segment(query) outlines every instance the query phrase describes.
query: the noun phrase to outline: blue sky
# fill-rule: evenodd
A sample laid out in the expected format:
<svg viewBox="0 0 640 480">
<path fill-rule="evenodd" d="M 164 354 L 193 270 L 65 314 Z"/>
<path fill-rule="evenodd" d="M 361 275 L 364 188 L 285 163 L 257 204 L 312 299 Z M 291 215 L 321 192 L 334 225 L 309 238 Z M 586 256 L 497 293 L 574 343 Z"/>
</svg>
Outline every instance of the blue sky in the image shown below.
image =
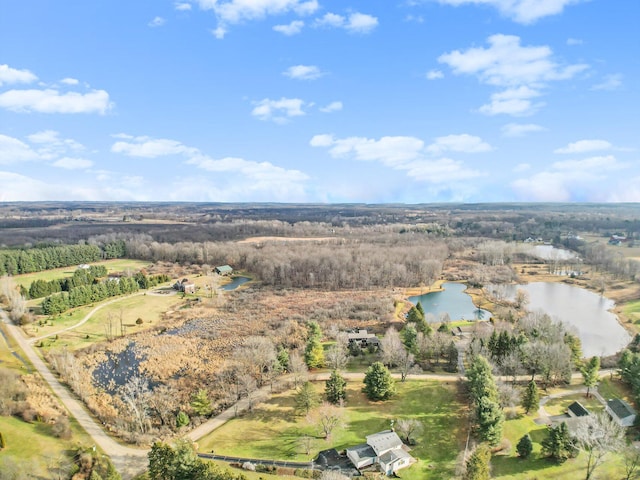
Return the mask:
<svg viewBox="0 0 640 480">
<path fill-rule="evenodd" d="M 43 200 L 354 202 L 381 203 L 540 201 L 585 202 L 640 202 L 640 29 L 640 2 L 629 0 L 189 0 L 86 1 L 0 0 L 0 201 Z"/>
</svg>

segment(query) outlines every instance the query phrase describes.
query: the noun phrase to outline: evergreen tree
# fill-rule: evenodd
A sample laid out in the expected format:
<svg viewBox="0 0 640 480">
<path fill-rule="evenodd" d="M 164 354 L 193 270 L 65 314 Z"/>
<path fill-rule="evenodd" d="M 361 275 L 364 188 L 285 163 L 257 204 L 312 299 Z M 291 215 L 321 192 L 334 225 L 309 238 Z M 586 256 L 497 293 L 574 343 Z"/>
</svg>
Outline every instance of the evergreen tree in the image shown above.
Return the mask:
<svg viewBox="0 0 640 480">
<path fill-rule="evenodd" d="M 0 450 L 5 448 L 6 446 L 6 442 L 4 437 L 1 431 L 0 433 Z"/>
<path fill-rule="evenodd" d="M 586 396 L 589 397 L 590 393 L 590 389 L 596 385 L 598 381 L 599 377 L 600 362 L 600 358 L 596 356 L 593 356 L 586 365 L 585 364 L 581 370 L 581 372 L 584 380 L 584 384 L 587 388 L 587 392 Z"/>
<path fill-rule="evenodd" d="M 346 400 L 346 382 L 344 378 L 335 370 L 333 370 L 330 377 L 326 382 L 325 387 L 325 394 L 327 398 L 327 401 L 333 404 L 339 404 L 345 400 Z"/>
<path fill-rule="evenodd" d="M 452 340 L 448 347 L 446 352 L 447 362 L 446 370 L 450 372 L 456 372 L 458 369 L 458 359 L 459 353 L 455 344 Z"/>
<path fill-rule="evenodd" d="M 533 446 L 531 438 L 529 434 L 525 434 L 519 441 L 516 447 L 516 450 L 520 458 L 525 459 L 529 457 L 533 450 Z"/>
<path fill-rule="evenodd" d="M 197 393 L 193 397 L 191 403 L 193 409 L 196 414 L 202 416 L 207 416 L 211 415 L 212 409 L 211 402 L 205 389 L 199 389 Z"/>
<path fill-rule="evenodd" d="M 476 407 L 476 415 L 478 426 L 478 435 L 481 440 L 488 442 L 491 446 L 495 446 L 499 444 L 502 438 L 505 417 L 502 409 L 497 401 L 493 400 L 489 397 L 485 395 L 480 401 Z"/>
<path fill-rule="evenodd" d="M 423 320 L 425 317 L 425 313 L 422 305 L 420 301 L 418 301 L 416 305 L 416 309 L 420 314 Z"/>
<path fill-rule="evenodd" d="M 305 362 L 309 368 L 321 368 L 324 364 L 324 350 L 320 341 L 322 336 L 320 328 L 317 322 L 313 321 L 307 323 L 308 335 L 307 343 L 306 345 L 304 354 Z"/>
<path fill-rule="evenodd" d="M 280 370 L 284 372 L 288 372 L 289 366 L 289 354 L 287 350 L 283 347 L 281 346 L 278 351 L 277 354 L 277 360 L 276 360 L 280 367 Z"/>
<path fill-rule="evenodd" d="M 405 347 L 410 353 L 417 354 L 417 331 L 414 325 L 408 323 L 401 332 L 402 336 L 402 340 Z"/>
<path fill-rule="evenodd" d="M 176 426 L 179 428 L 186 426 L 190 423 L 190 421 L 189 417 L 184 411 L 180 411 L 176 417 Z"/>
<path fill-rule="evenodd" d="M 407 321 L 410 322 L 416 323 L 424 320 L 424 314 L 422 313 L 414 306 L 415 307 L 411 307 L 407 315 Z"/>
<path fill-rule="evenodd" d="M 548 431 L 548 435 L 542 442 L 542 451 L 544 455 L 553 459 L 558 463 L 562 463 L 568 459 L 574 457 L 577 453 L 570 435 L 566 422 L 562 422 L 561 424 L 555 427 L 550 427 Z"/>
<path fill-rule="evenodd" d="M 465 480 L 488 480 L 490 477 L 490 471 L 491 449 L 485 444 L 480 444 L 468 460 L 466 464 L 466 471 L 463 478 Z"/>
<path fill-rule="evenodd" d="M 535 381 L 531 380 L 528 384 L 524 393 L 522 400 L 522 405 L 525 410 L 527 414 L 531 411 L 537 411 L 539 407 L 539 393 L 537 385 Z"/>
<path fill-rule="evenodd" d="M 305 382 L 299 388 L 296 394 L 295 398 L 296 410 L 305 414 L 308 414 L 310 410 L 319 404 L 319 400 L 318 395 L 315 390 L 311 382 Z"/>
<path fill-rule="evenodd" d="M 364 380 L 365 387 L 364 385 L 363 391 L 369 399 L 374 401 L 381 400 L 385 400 L 391 397 L 395 392 L 395 384 L 388 369 L 380 362 L 376 362 L 367 369 Z"/>
</svg>

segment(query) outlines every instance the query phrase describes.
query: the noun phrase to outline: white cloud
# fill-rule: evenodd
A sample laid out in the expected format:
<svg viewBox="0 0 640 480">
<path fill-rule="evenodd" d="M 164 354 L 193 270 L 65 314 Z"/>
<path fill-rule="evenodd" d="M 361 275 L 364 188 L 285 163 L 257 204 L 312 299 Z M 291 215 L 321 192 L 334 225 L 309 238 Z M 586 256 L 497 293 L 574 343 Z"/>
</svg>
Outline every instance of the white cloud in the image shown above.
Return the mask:
<svg viewBox="0 0 640 480">
<path fill-rule="evenodd" d="M 434 159 L 427 159 L 425 145 L 421 139 L 406 136 L 382 137 L 377 140 L 364 137 L 351 137 L 340 139 L 328 134 L 315 135 L 310 141 L 312 147 L 327 148 L 330 155 L 335 158 L 343 158 L 364 161 L 375 161 L 393 169 L 405 171 L 407 175 L 415 179 L 435 184 L 461 180 L 476 177 L 482 175 L 477 171 L 468 169 L 460 162 L 446 158 Z"/>
<path fill-rule="evenodd" d="M 501 128 L 503 136 L 510 137 L 520 137 L 530 133 L 538 132 L 546 130 L 545 128 L 539 125 L 535 124 L 524 124 L 508 123 Z"/>
<path fill-rule="evenodd" d="M 351 33 L 357 33 L 364 34 L 369 33 L 376 28 L 379 22 L 377 18 L 371 15 L 356 12 L 352 13 L 347 17 L 329 12 L 323 16 L 316 19 L 314 25 L 318 27 L 323 27 L 342 28 Z"/>
<path fill-rule="evenodd" d="M 7 64 L 0 64 L 0 87 L 4 84 L 27 83 L 31 83 L 37 80 L 37 76 L 32 73 L 28 70 L 20 70 L 9 67 Z"/>
<path fill-rule="evenodd" d="M 319 6 L 317 0 L 195 0 L 202 10 L 212 10 L 218 19 L 218 27 L 211 32 L 219 39 L 223 38 L 228 31 L 227 26 L 241 23 L 246 21 L 261 20 L 269 16 L 282 15 L 288 13 L 294 13 L 300 16 L 305 16 L 313 13 L 318 10 Z M 282 28 L 275 30 L 284 33 Z"/>
<path fill-rule="evenodd" d="M 63 157 L 59 159 L 52 163 L 53 166 L 65 169 L 73 170 L 80 169 L 85 169 L 90 168 L 93 164 L 93 162 L 89 160 L 80 158 Z"/>
<path fill-rule="evenodd" d="M 483 114 L 492 116 L 500 114 L 506 114 L 514 116 L 522 116 L 531 114 L 544 104 L 540 102 L 534 104 L 531 99 L 540 96 L 539 92 L 526 86 L 522 86 L 517 88 L 509 89 L 491 95 L 491 103 L 481 106 L 479 110 Z"/>
<path fill-rule="evenodd" d="M 525 201 L 552 201 L 557 202 L 580 201 L 604 201 L 608 199 L 602 195 L 602 184 L 607 181 L 609 172 L 620 170 L 629 167 L 629 164 L 621 163 L 612 155 L 591 157 L 583 159 L 555 162 L 548 170 L 540 172 L 527 178 L 521 178 L 514 181 L 511 185 L 518 197 Z"/>
<path fill-rule="evenodd" d="M 38 145 L 37 152 L 41 159 L 48 160 L 56 159 L 60 156 L 69 154 L 69 152 L 76 152 L 84 150 L 86 149 L 83 145 L 72 139 L 68 139 L 60 138 L 59 132 L 51 130 L 45 130 L 27 136 L 27 139 L 33 144 Z"/>
<path fill-rule="evenodd" d="M 214 196 L 201 196 L 194 184 L 194 190 L 189 191 L 184 184 L 173 189 L 172 198 L 183 200 L 243 200 L 242 192 L 257 192 L 258 197 L 250 197 L 256 200 L 265 200 L 277 198 L 284 201 L 285 197 L 267 195 L 266 192 L 304 191 L 302 185 L 309 177 L 301 171 L 280 167 L 268 162 L 256 162 L 234 157 L 227 157 L 220 159 L 215 159 L 203 153 L 199 149 L 187 146 L 178 141 L 169 139 L 156 139 L 144 136 L 134 137 L 124 134 L 118 134 L 117 138 L 123 138 L 130 141 L 117 141 L 112 147 L 110 151 L 136 157 L 153 158 L 170 155 L 178 155 L 183 158 L 184 164 L 192 165 L 202 170 L 215 173 L 219 186 L 226 183 L 218 180 L 223 177 L 233 181 L 226 182 L 235 193 L 229 197 L 222 193 L 226 187 L 220 187 L 218 192 L 214 192 Z M 123 185 L 137 183 L 139 177 L 134 177 L 123 181 Z M 109 179 L 110 172 L 100 172 L 100 176 Z M 244 197 L 244 201 L 248 201 L 248 197 Z M 208 179 L 203 182 L 209 184 Z"/>
<path fill-rule="evenodd" d="M 304 25 L 304 21 L 300 20 L 295 20 L 287 24 L 279 25 L 275 25 L 273 28 L 274 31 L 281 33 L 287 36 L 292 36 L 300 33 Z"/>
<path fill-rule="evenodd" d="M 520 163 L 514 167 L 513 171 L 517 173 L 518 172 L 523 172 L 527 171 L 531 169 L 531 165 L 527 163 Z"/>
<path fill-rule="evenodd" d="M 450 135 L 436 138 L 434 143 L 433 143 L 426 148 L 428 152 L 438 155 L 446 151 L 468 153 L 478 153 L 487 152 L 493 150 L 491 146 L 479 137 L 466 134 L 460 134 L 456 135 Z"/>
<path fill-rule="evenodd" d="M 574 46 L 581 45 L 584 43 L 583 40 L 579 39 L 572 38 L 568 38 L 566 42 L 567 45 L 570 46 Z"/>
<path fill-rule="evenodd" d="M 481 107 L 480 112 L 490 115 L 502 114 L 517 115 L 525 115 L 533 113 L 542 103 L 534 104 L 531 99 L 541 95 L 540 90 L 553 81 L 569 80 L 589 67 L 585 64 L 578 64 L 562 66 L 553 60 L 553 51 L 547 46 L 521 46 L 519 36 L 496 34 L 488 38 L 489 48 L 473 47 L 464 51 L 456 50 L 439 56 L 438 61 L 449 66 L 455 75 L 475 75 L 481 83 L 503 88 L 503 91 L 492 95 L 491 102 Z"/>
<path fill-rule="evenodd" d="M 612 155 L 605 156 L 596 156 L 578 160 L 568 160 L 556 162 L 551 167 L 557 170 L 578 171 L 594 170 L 595 171 L 607 171 L 623 169 L 628 167 L 628 165 L 618 162 L 616 158 Z"/>
<path fill-rule="evenodd" d="M 61 80 L 61 83 L 74 86 L 79 84 L 79 80 L 78 80 L 74 78 L 68 77 Z"/>
<path fill-rule="evenodd" d="M 193 8 L 192 7 L 190 3 L 182 2 L 177 2 L 174 4 L 174 8 L 179 11 L 189 11 Z"/>
<path fill-rule="evenodd" d="M 431 71 L 427 72 L 426 77 L 429 80 L 433 80 L 440 79 L 444 78 L 444 75 L 442 71 L 438 70 L 429 70 Z"/>
<path fill-rule="evenodd" d="M 105 114 L 112 106 L 107 92 L 103 90 L 94 90 L 85 94 L 73 92 L 62 93 L 50 88 L 43 90 L 10 90 L 0 94 L 0 107 L 16 112 L 25 113 L 29 112 L 52 113 L 94 113 Z"/>
<path fill-rule="evenodd" d="M 340 111 L 343 109 L 343 105 L 341 101 L 334 101 L 325 106 L 320 108 L 320 111 L 324 113 L 330 113 L 338 111 Z"/>
<path fill-rule="evenodd" d="M 271 120 L 277 123 L 283 123 L 293 117 L 306 115 L 302 108 L 305 103 L 303 100 L 295 98 L 284 98 L 284 97 L 278 100 L 272 100 L 267 98 L 253 103 L 256 105 L 252 111 L 251 114 L 261 120 L 266 121 Z"/>
<path fill-rule="evenodd" d="M 314 80 L 319 78 L 325 74 L 317 67 L 313 65 L 295 65 L 297 66 L 292 66 L 283 72 L 283 75 L 293 79 L 306 80 Z"/>
<path fill-rule="evenodd" d="M 144 136 L 135 137 L 133 142 L 120 141 L 113 144 L 111 148 L 112 153 L 120 153 L 129 156 L 147 158 L 153 158 L 171 155 L 196 154 L 197 150 L 186 146 L 177 141 L 168 139 L 155 139 Z"/>
<path fill-rule="evenodd" d="M 153 18 L 148 24 L 149 27 L 158 27 L 162 26 L 166 23 L 166 19 L 163 18 L 159 16 L 157 16 Z"/>
<path fill-rule="evenodd" d="M 345 26 L 346 30 L 353 33 L 359 33 L 364 34 L 369 33 L 378 26 L 378 19 L 375 17 L 367 14 L 357 13 L 357 12 L 349 15 L 347 24 Z"/>
<path fill-rule="evenodd" d="M 623 76 L 620 74 L 613 74 L 605 76 L 602 82 L 591 87 L 591 90 L 605 90 L 610 91 L 619 89 L 622 85 L 622 80 Z"/>
<path fill-rule="evenodd" d="M 547 46 L 521 46 L 519 37 L 511 35 L 496 34 L 488 38 L 489 48 L 474 47 L 462 52 L 457 50 L 441 55 L 437 60 L 451 67 L 455 74 L 476 74 L 482 82 L 491 85 L 503 87 L 510 87 L 529 84 L 538 84 L 544 82 L 570 79 L 580 72 L 585 70 L 588 66 L 584 64 L 561 66 L 552 60 L 552 50 Z"/>
<path fill-rule="evenodd" d="M 440 3 L 456 6 L 467 4 L 486 5 L 496 8 L 505 16 L 519 23 L 526 24 L 530 24 L 535 22 L 541 18 L 562 13 L 565 6 L 578 3 L 582 0 L 439 0 Z"/>
<path fill-rule="evenodd" d="M 45 181 L 11 172 L 0 171 L 0 184 L 4 186 L 0 191 L 0 201 L 50 201 L 54 200 L 67 201 L 74 200 L 95 201 L 116 200 L 120 201 L 135 200 L 149 200 L 149 198 L 137 190 L 133 192 L 119 184 L 111 182 L 107 185 L 97 184 L 91 184 L 87 182 L 70 182 L 56 183 L 49 180 Z"/>
<path fill-rule="evenodd" d="M 0 165 L 6 165 L 26 161 L 34 161 L 39 159 L 38 153 L 25 143 L 15 138 L 1 134 L 0 135 Z"/>
<path fill-rule="evenodd" d="M 611 143 L 607 141 L 598 139 L 588 139 L 586 140 L 581 140 L 576 142 L 570 143 L 565 147 L 559 148 L 553 151 L 554 153 L 561 154 L 566 154 L 583 153 L 602 150 L 607 150 L 613 147 Z"/>
<path fill-rule="evenodd" d="M 640 176 L 622 179 L 621 179 L 616 187 L 610 190 L 606 199 L 605 200 L 609 202 L 640 202 Z"/>
</svg>

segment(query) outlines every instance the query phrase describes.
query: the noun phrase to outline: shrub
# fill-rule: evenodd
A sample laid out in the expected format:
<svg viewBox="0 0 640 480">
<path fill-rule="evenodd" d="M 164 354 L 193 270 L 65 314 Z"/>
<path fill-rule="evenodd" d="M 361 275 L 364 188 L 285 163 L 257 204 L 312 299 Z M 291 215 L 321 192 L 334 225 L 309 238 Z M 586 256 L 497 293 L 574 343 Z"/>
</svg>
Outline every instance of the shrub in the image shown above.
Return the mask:
<svg viewBox="0 0 640 480">
<path fill-rule="evenodd" d="M 5 439 L 1 431 L 0 433 L 0 449 L 1 449 L 5 448 L 6 444 Z"/>
<path fill-rule="evenodd" d="M 143 319 L 141 318 L 137 318 L 135 323 L 138 325 L 144 324 L 143 323 Z"/>
<path fill-rule="evenodd" d="M 52 428 L 52 433 L 56 438 L 67 439 L 67 440 L 71 438 L 72 434 L 68 417 L 64 415 L 59 415 L 56 419 L 54 424 Z"/>
</svg>

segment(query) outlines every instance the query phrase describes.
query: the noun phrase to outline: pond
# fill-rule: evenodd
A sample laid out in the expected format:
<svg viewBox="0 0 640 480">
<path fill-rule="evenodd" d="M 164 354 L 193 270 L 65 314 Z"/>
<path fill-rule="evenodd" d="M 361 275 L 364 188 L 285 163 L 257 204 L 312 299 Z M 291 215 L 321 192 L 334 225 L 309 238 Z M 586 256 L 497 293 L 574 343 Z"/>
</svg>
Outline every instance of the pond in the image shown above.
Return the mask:
<svg viewBox="0 0 640 480">
<path fill-rule="evenodd" d="M 110 394 L 115 394 L 132 376 L 141 375 L 140 364 L 146 357 L 135 344 L 135 342 L 130 342 L 126 348 L 119 353 L 115 353 L 110 351 L 106 352 L 107 359 L 96 366 L 93 372 L 93 378 L 96 384 Z"/>
<path fill-rule="evenodd" d="M 479 317 L 484 320 L 488 320 L 492 316 L 488 310 L 479 309 L 473 304 L 471 296 L 465 293 L 466 285 L 461 283 L 445 283 L 441 286 L 444 290 L 425 294 L 418 296 L 409 297 L 409 301 L 415 304 L 420 301 L 426 314 L 430 313 L 435 316 L 437 322 L 441 314 L 447 313 L 451 320 L 473 320 Z"/>
<path fill-rule="evenodd" d="M 536 282 L 523 285 L 513 286 L 510 292 L 514 296 L 517 289 L 523 289 L 529 296 L 529 304 L 528 309 L 532 311 L 540 310 L 574 327 L 580 337 L 584 356 L 589 357 L 596 355 L 606 356 L 615 354 L 627 345 L 632 338 L 619 323 L 616 315 L 609 311 L 615 307 L 614 302 L 591 291 L 578 287 L 559 282 Z"/>
<path fill-rule="evenodd" d="M 234 277 L 233 277 L 231 282 L 221 287 L 222 290 L 229 291 L 235 290 L 237 288 L 251 280 L 251 278 L 243 276 L 236 276 Z"/>
</svg>

